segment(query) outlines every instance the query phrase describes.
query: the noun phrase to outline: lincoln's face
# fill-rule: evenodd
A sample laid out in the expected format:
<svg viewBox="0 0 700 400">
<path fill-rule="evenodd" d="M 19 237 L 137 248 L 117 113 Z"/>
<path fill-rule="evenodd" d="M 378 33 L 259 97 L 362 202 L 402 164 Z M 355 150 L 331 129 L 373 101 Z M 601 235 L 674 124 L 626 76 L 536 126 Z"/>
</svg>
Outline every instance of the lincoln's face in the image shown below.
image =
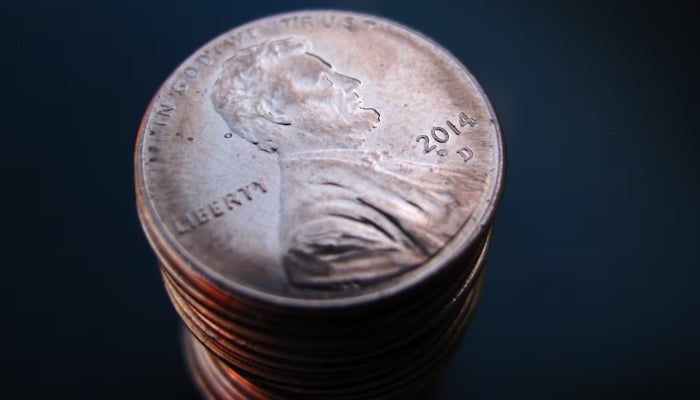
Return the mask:
<svg viewBox="0 0 700 400">
<path fill-rule="evenodd" d="M 296 121 L 297 128 L 307 131 L 341 130 L 345 134 L 355 131 L 365 132 L 372 128 L 377 122 L 377 112 L 362 107 L 362 103 L 357 90 L 361 84 L 359 80 L 343 75 L 335 71 L 321 59 L 307 53 L 301 53 L 282 59 L 278 65 L 280 72 L 285 79 L 285 92 L 287 102 L 284 107 L 284 113 L 290 117 L 293 125 Z"/>
<path fill-rule="evenodd" d="M 379 123 L 379 115 L 376 110 L 363 107 L 357 90 L 361 82 L 357 79 L 336 72 L 330 64 L 308 51 L 305 42 L 289 39 L 284 41 L 270 42 L 244 50 L 225 62 L 221 76 L 213 88 L 212 99 L 218 111 L 227 122 L 232 130 L 267 151 L 277 150 L 281 152 L 298 150 L 298 145 L 304 144 L 307 149 L 357 147 L 363 140 L 365 134 Z"/>
</svg>

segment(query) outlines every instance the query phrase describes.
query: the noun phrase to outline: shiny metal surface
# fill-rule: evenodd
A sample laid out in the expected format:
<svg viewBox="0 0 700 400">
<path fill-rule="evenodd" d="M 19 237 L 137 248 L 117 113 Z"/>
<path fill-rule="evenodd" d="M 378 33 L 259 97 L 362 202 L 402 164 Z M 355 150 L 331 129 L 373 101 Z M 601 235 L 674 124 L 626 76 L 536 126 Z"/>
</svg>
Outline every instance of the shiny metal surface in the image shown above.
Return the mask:
<svg viewBox="0 0 700 400">
<path fill-rule="evenodd" d="M 481 291 L 494 211 L 501 192 L 504 158 L 502 141 L 495 115 L 477 82 L 462 65 L 438 45 L 407 28 L 379 18 L 346 12 L 316 11 L 280 15 L 262 19 L 225 33 L 193 54 L 164 83 L 146 113 L 135 147 L 137 203 L 143 228 L 158 258 L 166 291 L 189 332 L 184 344 L 192 374 L 206 398 L 315 399 L 407 398 L 419 394 L 449 360 L 477 304 Z"/>
<path fill-rule="evenodd" d="M 218 290 L 273 305 L 331 307 L 371 301 L 400 292 L 436 274 L 485 233 L 500 193 L 503 170 L 503 149 L 497 121 L 485 95 L 469 72 L 442 48 L 414 31 L 380 18 L 346 12 L 322 11 L 285 14 L 256 21 L 224 34 L 198 50 L 167 79 L 146 113 L 137 143 L 136 172 L 139 214 L 153 247 L 191 281 L 214 281 Z"/>
<path fill-rule="evenodd" d="M 203 395 L 209 400 L 220 399 L 288 399 L 293 398 L 316 399 L 366 399 L 370 398 L 397 399 L 418 398 L 426 387 L 448 363 L 466 328 L 477 305 L 483 285 L 483 268 L 477 268 L 482 271 L 465 292 L 466 296 L 456 303 L 458 312 L 450 318 L 443 321 L 439 329 L 427 337 L 413 343 L 402 351 L 399 356 L 383 356 L 370 360 L 365 364 L 354 365 L 361 371 L 370 371 L 379 375 L 374 377 L 355 371 L 342 370 L 341 375 L 347 377 L 358 377 L 360 381 L 347 383 L 326 377 L 320 378 L 307 372 L 290 387 L 275 385 L 262 385 L 254 380 L 261 375 L 248 376 L 239 368 L 233 368 L 202 342 L 197 337 L 197 331 L 183 330 L 183 338 L 188 367 Z M 330 387 L 322 388 L 309 386 L 309 383 L 328 383 Z M 485 261 L 486 251 L 482 251 L 478 261 L 479 265 Z"/>
</svg>

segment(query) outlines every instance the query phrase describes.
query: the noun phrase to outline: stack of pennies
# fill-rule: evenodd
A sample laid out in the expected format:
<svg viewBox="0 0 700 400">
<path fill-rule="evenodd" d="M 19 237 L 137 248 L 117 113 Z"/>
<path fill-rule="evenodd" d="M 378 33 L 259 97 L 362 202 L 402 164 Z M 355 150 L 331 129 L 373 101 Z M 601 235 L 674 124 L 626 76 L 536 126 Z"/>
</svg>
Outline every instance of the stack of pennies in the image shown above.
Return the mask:
<svg viewBox="0 0 700 400">
<path fill-rule="evenodd" d="M 493 108 L 473 76 L 449 53 L 425 37 L 405 27 L 377 17 L 340 11 L 306 11 L 263 18 L 223 34 L 194 53 L 167 79 L 148 108 L 138 135 L 135 158 L 137 205 L 144 230 L 157 256 L 168 295 L 187 328 L 184 345 L 190 370 L 203 395 L 209 399 L 333 399 L 408 398 L 418 396 L 450 360 L 479 299 L 494 212 L 503 187 L 504 159 L 502 139 Z"/>
</svg>

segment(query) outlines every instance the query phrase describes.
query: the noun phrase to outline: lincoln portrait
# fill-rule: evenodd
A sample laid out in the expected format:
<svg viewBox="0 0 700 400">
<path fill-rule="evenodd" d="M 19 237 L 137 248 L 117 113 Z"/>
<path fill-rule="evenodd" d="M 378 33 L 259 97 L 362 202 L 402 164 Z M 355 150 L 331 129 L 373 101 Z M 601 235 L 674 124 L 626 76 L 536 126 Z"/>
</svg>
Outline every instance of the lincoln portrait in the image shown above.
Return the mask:
<svg viewBox="0 0 700 400">
<path fill-rule="evenodd" d="M 218 77 L 210 90 L 212 104 L 232 132 L 261 151 L 276 154 L 279 160 L 281 213 L 279 236 L 281 252 L 280 261 L 291 284 L 298 287 L 326 290 L 339 290 L 376 283 L 418 267 L 439 250 L 459 229 L 469 216 L 468 191 L 475 190 L 477 178 L 464 179 L 464 168 L 436 167 L 428 163 L 395 158 L 388 149 L 367 148 L 366 139 L 372 135 L 382 135 L 381 110 L 365 105 L 360 96 L 362 80 L 337 72 L 331 63 L 313 52 L 310 43 L 302 39 L 291 38 L 267 42 L 240 50 L 232 57 L 222 63 Z"/>
</svg>

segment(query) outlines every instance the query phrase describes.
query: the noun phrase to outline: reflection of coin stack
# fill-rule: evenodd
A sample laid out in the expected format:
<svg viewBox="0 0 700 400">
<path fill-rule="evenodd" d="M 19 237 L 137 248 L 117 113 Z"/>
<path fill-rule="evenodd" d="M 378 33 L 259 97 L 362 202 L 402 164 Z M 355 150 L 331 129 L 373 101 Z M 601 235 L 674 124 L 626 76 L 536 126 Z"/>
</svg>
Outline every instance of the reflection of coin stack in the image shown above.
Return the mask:
<svg viewBox="0 0 700 400">
<path fill-rule="evenodd" d="M 309 12 L 271 17 L 226 34 L 186 61 L 159 93 L 146 114 L 136 149 L 137 202 L 142 225 L 159 259 L 166 290 L 187 328 L 184 343 L 189 367 L 202 393 L 209 399 L 333 399 L 408 398 L 421 392 L 448 362 L 474 310 L 481 291 L 494 208 L 500 194 L 503 163 L 501 139 L 492 109 L 469 73 L 443 50 L 399 25 L 373 17 L 341 12 Z M 350 63 L 344 69 L 356 72 L 362 79 L 337 73 L 332 49 L 350 48 L 360 33 L 380 44 L 381 54 L 407 54 L 416 65 L 432 68 L 439 57 L 445 71 L 420 78 L 429 86 L 436 75 L 462 85 L 460 94 L 448 103 L 455 107 L 444 127 L 432 127 L 433 138 L 445 147 L 430 154 L 429 137 L 424 135 L 425 147 L 399 149 L 394 143 L 407 142 L 403 130 L 378 125 L 380 112 L 389 122 L 394 105 L 375 95 L 377 109 L 360 107 L 359 84 L 374 70 Z M 275 138 L 279 133 L 291 138 L 302 125 L 306 129 L 343 124 L 358 137 L 375 128 L 384 132 L 377 143 L 350 142 L 334 147 L 334 132 L 314 131 L 314 137 L 328 136 L 313 145 L 321 147 L 300 156 Z M 287 115 L 265 110 L 256 121 L 259 106 L 244 108 L 235 96 L 276 95 L 286 90 L 285 101 L 303 100 Z M 319 105 L 313 112 L 297 111 L 323 95 L 340 103 L 345 116 L 338 124 L 322 123 L 334 115 Z M 237 134 L 201 136 L 211 126 L 224 124 Z M 305 87 L 278 83 L 291 73 L 301 73 Z M 308 29 L 318 22 L 337 34 L 315 36 Z M 454 92 L 446 85 L 437 85 L 434 103 Z M 290 106 L 263 98 L 262 108 Z M 392 81 L 384 76 L 384 86 L 404 85 L 400 77 Z M 458 144 L 449 143 L 450 135 L 462 135 Z M 218 170 L 236 171 L 235 177 L 219 174 Z M 305 21 L 300 26 L 275 21 Z M 215 161 L 225 168 L 204 168 Z M 311 53 L 315 46 L 327 51 L 323 54 Z M 350 30 L 349 22 L 366 21 Z M 408 136 L 409 145 L 423 142 Z"/>
</svg>

